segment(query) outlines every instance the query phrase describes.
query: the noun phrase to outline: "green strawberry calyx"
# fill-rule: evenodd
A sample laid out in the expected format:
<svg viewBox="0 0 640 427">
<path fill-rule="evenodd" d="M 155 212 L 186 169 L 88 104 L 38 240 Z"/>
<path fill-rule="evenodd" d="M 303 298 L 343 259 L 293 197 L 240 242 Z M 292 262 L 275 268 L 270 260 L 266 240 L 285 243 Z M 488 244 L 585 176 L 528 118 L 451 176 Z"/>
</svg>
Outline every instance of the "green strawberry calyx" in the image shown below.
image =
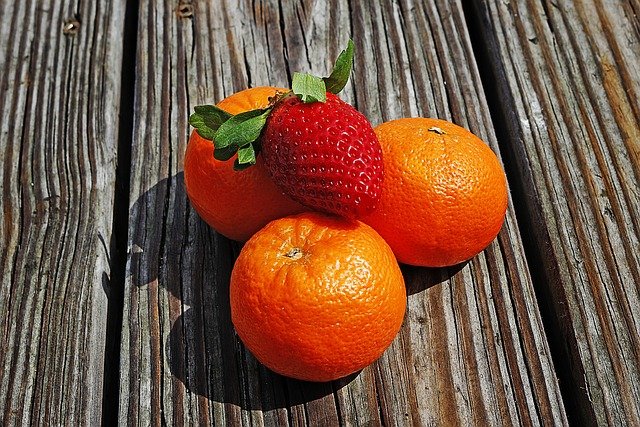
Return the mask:
<svg viewBox="0 0 640 427">
<path fill-rule="evenodd" d="M 230 159 L 237 154 L 234 164 L 234 170 L 243 170 L 255 164 L 256 156 L 260 149 L 260 137 L 269 115 L 275 106 L 284 98 L 290 96 L 297 96 L 303 103 L 326 102 L 326 91 L 337 95 L 346 86 L 353 66 L 354 48 L 353 40 L 349 39 L 346 49 L 341 52 L 336 60 L 333 70 L 329 76 L 322 78 L 305 73 L 293 73 L 291 90 L 285 93 L 278 93 L 270 99 L 270 105 L 266 108 L 248 111 L 236 115 L 232 115 L 213 105 L 196 106 L 188 121 L 195 129 L 202 138 L 215 142 L 214 157 L 219 160 L 225 161 Z"/>
</svg>

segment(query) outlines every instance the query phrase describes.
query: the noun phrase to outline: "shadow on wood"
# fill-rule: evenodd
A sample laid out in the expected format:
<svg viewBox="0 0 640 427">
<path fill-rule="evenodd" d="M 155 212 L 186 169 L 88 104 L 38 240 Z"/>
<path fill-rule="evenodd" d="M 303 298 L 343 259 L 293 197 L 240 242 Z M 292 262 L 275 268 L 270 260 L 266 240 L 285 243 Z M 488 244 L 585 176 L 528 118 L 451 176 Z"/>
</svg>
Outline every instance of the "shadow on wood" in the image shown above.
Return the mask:
<svg viewBox="0 0 640 427">
<path fill-rule="evenodd" d="M 419 267 L 407 265 L 401 265 L 401 269 L 405 280 L 407 295 L 410 296 L 424 291 L 434 286 L 448 282 L 449 279 L 465 267 L 468 263 L 468 261 L 450 267 L 440 268 L 433 268 Z"/>
<path fill-rule="evenodd" d="M 165 356 L 169 363 L 171 374 L 185 385 L 186 390 L 216 402 L 232 404 L 247 410 L 258 410 L 267 411 L 279 408 L 285 408 L 317 400 L 330 395 L 335 391 L 346 385 L 356 377 L 357 373 L 331 383 L 316 383 L 300 381 L 284 377 L 271 371 L 256 361 L 240 343 L 220 343 L 230 347 L 222 350 L 226 356 L 214 362 L 219 366 L 206 367 L 203 359 L 197 355 L 188 361 L 198 366 L 185 366 L 185 361 L 174 356 L 183 354 L 185 347 L 192 347 L 195 343 L 185 342 L 184 328 L 188 325 L 194 326 L 193 335 L 204 336 L 206 332 L 199 327 L 205 326 L 197 319 L 203 315 L 202 307 L 187 309 L 183 315 L 174 322 L 165 349 Z M 227 375 L 223 380 L 206 377 L 206 368 L 223 373 L 228 369 L 230 364 L 243 364 L 242 359 L 253 359 L 242 366 L 235 366 L 236 378 Z M 190 375 L 190 371 L 195 368 L 197 375 Z M 228 327 L 232 329 L 230 321 Z"/>
<path fill-rule="evenodd" d="M 272 372 L 260 364 L 244 347 L 235 333 L 230 319 L 229 282 L 232 267 L 241 245 L 231 241 L 213 231 L 199 218 L 189 205 L 185 190 L 183 172 L 162 180 L 148 190 L 132 204 L 130 215 L 145 225 L 134 229 L 130 238 L 128 274 L 130 282 L 141 290 L 155 288 L 160 298 L 167 299 L 170 312 L 162 315 L 172 319 L 168 335 L 161 332 L 158 345 L 162 350 L 157 354 L 165 360 L 153 361 L 158 366 L 168 366 L 172 382 L 163 386 L 171 388 L 173 394 L 194 394 L 219 403 L 235 405 L 245 410 L 269 410 L 303 404 L 329 396 L 353 380 L 357 374 L 329 383 L 309 383 L 286 378 Z M 158 303 L 150 297 L 150 305 Z M 168 206 L 178 207 L 169 211 Z"/>
</svg>

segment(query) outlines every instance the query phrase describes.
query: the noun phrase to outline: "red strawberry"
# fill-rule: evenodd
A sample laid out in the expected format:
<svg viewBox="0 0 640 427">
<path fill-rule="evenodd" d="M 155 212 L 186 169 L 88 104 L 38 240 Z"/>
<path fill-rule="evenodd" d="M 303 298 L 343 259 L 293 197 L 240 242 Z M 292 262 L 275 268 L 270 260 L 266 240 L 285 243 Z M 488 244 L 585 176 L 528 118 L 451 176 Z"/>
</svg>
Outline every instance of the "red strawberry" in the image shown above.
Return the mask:
<svg viewBox="0 0 640 427">
<path fill-rule="evenodd" d="M 371 125 L 364 115 L 332 93 L 326 92 L 326 102 L 303 103 L 297 96 L 289 96 L 278 102 L 269 116 L 261 140 L 261 149 L 265 164 L 273 180 L 291 198 L 311 208 L 351 218 L 359 218 L 374 210 L 380 197 L 383 178 L 383 165 L 381 148 Z"/>
<path fill-rule="evenodd" d="M 353 65 L 354 46 L 350 39 L 346 49 L 341 52 L 330 75 L 324 78 L 294 72 L 291 91 L 274 97 L 267 108 L 252 110 L 232 116 L 212 105 L 197 106 L 189 121 L 201 137 L 215 142 L 214 158 L 221 161 L 231 160 L 235 155 L 234 168 L 241 171 L 255 165 L 257 153 L 261 151 L 267 168 L 273 180 L 287 195 L 310 208 L 351 218 L 359 218 L 373 211 L 380 198 L 383 175 L 382 151 L 371 125 L 362 114 L 336 96 L 346 85 Z"/>
</svg>

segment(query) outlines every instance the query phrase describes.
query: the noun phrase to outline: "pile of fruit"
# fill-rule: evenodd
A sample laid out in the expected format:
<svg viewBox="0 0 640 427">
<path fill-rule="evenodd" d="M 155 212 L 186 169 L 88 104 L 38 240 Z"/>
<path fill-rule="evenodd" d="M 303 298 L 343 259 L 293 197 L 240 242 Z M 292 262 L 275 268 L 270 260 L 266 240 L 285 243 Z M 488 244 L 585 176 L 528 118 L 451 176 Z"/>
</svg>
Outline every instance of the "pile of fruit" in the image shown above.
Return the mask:
<svg viewBox="0 0 640 427">
<path fill-rule="evenodd" d="M 492 150 L 472 133 L 452 123 L 431 118 L 405 118 L 384 123 L 373 129 L 367 118 L 337 96 L 347 83 L 353 63 L 353 42 L 338 57 L 333 72 L 325 78 L 295 72 L 291 88 L 256 87 L 233 94 L 216 105 L 197 106 L 189 121 L 194 128 L 185 155 L 184 177 L 191 205 L 212 228 L 232 239 L 245 242 L 231 275 L 230 294 L 232 321 L 240 339 L 261 363 L 278 373 L 303 380 L 328 381 L 354 373 L 376 360 L 388 347 L 401 327 L 406 308 L 406 290 L 398 262 L 417 266 L 440 267 L 462 263 L 479 253 L 496 237 L 504 221 L 508 197 L 504 171 Z"/>
</svg>

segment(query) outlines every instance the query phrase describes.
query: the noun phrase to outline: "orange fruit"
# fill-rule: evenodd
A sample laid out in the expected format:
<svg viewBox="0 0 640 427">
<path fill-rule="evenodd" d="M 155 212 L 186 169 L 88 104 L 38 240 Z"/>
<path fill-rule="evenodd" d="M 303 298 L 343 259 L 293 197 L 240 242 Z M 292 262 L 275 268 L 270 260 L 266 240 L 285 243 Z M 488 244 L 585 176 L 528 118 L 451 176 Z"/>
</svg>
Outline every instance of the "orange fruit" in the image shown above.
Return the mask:
<svg viewBox="0 0 640 427">
<path fill-rule="evenodd" d="M 446 121 L 428 118 L 406 118 L 380 124 L 375 130 L 383 151 L 385 174 L 381 199 L 376 210 L 363 220 L 379 232 L 391 247 L 400 262 L 413 265 L 437 267 L 454 265 L 470 259 L 485 248 L 497 235 L 504 221 L 508 198 L 506 179 L 501 163 L 493 152 L 483 141 L 466 129 Z"/>
<path fill-rule="evenodd" d="M 184 163 L 184 177 L 187 194 L 192 205 L 201 218 L 217 231 L 229 238 L 240 241 L 244 241 L 273 219 L 300 212 L 306 210 L 301 205 L 288 198 L 270 179 L 263 163 L 262 157 L 258 156 L 256 165 L 242 171 L 234 171 L 233 164 L 235 157 L 227 161 L 216 160 L 213 156 L 214 144 L 193 131 L 187 146 Z M 257 87 L 238 92 L 222 100 L 217 106 L 231 114 L 236 114 L 255 109 L 267 107 L 268 99 L 278 91 L 284 92 L 288 90 L 271 87 Z"/>
<path fill-rule="evenodd" d="M 260 362 L 275 372 L 302 380 L 323 382 L 343 377 L 362 369 L 377 359 L 390 344 L 401 327 L 406 306 L 406 294 L 403 277 L 392 251 L 386 243 L 372 228 L 361 222 L 308 212 L 273 221 L 253 236 L 243 247 L 232 271 L 230 288 L 231 318 L 239 337 Z"/>
</svg>

